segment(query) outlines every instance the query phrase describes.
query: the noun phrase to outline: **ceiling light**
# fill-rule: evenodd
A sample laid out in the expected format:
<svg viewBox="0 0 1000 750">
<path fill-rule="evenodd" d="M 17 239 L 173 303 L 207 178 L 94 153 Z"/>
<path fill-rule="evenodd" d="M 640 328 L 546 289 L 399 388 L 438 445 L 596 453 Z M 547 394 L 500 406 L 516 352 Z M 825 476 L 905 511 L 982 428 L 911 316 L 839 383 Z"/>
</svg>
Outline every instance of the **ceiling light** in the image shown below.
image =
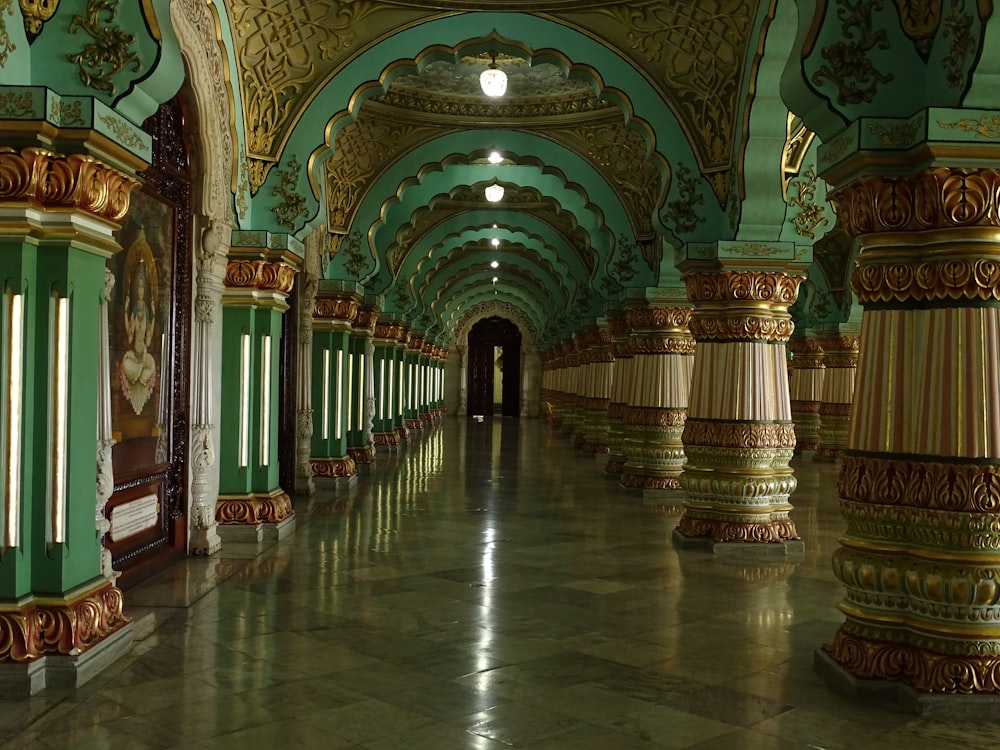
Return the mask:
<svg viewBox="0 0 1000 750">
<path fill-rule="evenodd" d="M 496 67 L 496 52 L 491 52 L 491 62 L 488 68 L 480 74 L 480 84 L 484 94 L 489 97 L 502 97 L 506 91 L 507 85 L 507 77 L 505 73 Z"/>
<path fill-rule="evenodd" d="M 498 225 L 495 221 L 492 225 L 492 228 L 496 229 L 497 227 L 498 229 Z"/>
<path fill-rule="evenodd" d="M 496 277 L 495 275 L 492 280 L 494 284 L 497 283 L 498 279 L 497 275 Z"/>
<path fill-rule="evenodd" d="M 503 198 L 504 192 L 503 186 L 497 184 L 493 184 L 485 188 L 485 197 L 490 202 L 498 202 Z"/>
<path fill-rule="evenodd" d="M 492 240 L 491 238 L 491 245 L 494 247 L 498 247 L 501 241 L 497 238 L 493 238 Z"/>
<path fill-rule="evenodd" d="M 499 262 L 495 260 L 494 260 L 490 263 L 490 267 L 494 269 L 498 268 L 499 264 Z"/>
<path fill-rule="evenodd" d="M 498 165 L 503 161 L 504 157 L 497 151 L 491 151 L 488 157 L 489 163 L 493 165 Z"/>
</svg>

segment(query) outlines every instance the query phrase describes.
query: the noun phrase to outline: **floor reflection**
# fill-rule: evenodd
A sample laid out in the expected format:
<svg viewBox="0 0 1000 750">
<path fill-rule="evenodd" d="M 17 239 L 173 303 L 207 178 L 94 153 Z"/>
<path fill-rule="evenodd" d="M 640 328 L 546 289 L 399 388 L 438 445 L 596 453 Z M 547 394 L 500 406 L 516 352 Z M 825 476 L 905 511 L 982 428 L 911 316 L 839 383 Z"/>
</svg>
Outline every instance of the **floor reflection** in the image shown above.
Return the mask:
<svg viewBox="0 0 1000 750">
<path fill-rule="evenodd" d="M 840 590 L 830 571 L 830 557 L 842 528 L 835 491 L 836 467 L 798 459 L 794 517 L 806 544 L 801 560 L 775 562 L 716 557 L 704 551 L 678 551 L 669 540 L 680 509 L 644 506 L 545 422 L 490 418 L 478 423 L 448 419 L 442 427 L 413 438 L 399 453 L 378 455 L 375 465 L 349 486 L 318 482 L 316 497 L 296 501 L 298 527 L 294 537 L 262 548 L 230 545 L 217 558 L 188 560 L 126 595 L 126 604 L 149 633 L 132 654 L 74 693 L 0 702 L 0 744 L 28 748 L 335 748 L 601 748 L 885 748 L 992 747 L 997 726 L 989 723 L 931 722 L 848 701 L 830 692 L 812 670 L 813 652 L 838 626 Z"/>
</svg>

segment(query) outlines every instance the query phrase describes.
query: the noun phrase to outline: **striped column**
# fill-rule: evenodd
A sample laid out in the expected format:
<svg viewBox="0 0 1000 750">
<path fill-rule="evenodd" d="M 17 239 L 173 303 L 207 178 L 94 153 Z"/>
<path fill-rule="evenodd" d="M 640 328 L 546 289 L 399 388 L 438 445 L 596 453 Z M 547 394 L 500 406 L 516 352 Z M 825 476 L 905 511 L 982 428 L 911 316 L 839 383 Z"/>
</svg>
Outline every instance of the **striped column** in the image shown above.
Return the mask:
<svg viewBox="0 0 1000 750">
<path fill-rule="evenodd" d="M 818 450 L 820 443 L 820 409 L 823 402 L 825 368 L 824 363 L 824 353 L 817 338 L 813 336 L 795 335 L 788 341 L 788 349 L 791 354 L 789 361 L 789 383 L 791 411 L 796 440 L 795 453 L 814 452 Z"/>
<path fill-rule="evenodd" d="M 919 694 L 1000 694 L 1000 307 L 1000 204 L 1000 170 L 938 168 L 905 177 L 862 177 L 833 193 L 841 216 L 862 247 L 851 284 L 864 310 L 854 410 L 838 486 L 847 530 L 833 559 L 834 571 L 847 590 L 839 607 L 846 619 L 819 657 L 821 666 L 859 678 L 896 681 Z"/>
<path fill-rule="evenodd" d="M 687 464 L 679 481 L 686 494 L 684 513 L 675 532 L 675 541 L 685 546 L 693 541 L 703 543 L 779 543 L 775 551 L 788 552 L 788 543 L 799 538 L 790 516 L 789 496 L 797 484 L 789 464 L 795 443 L 788 386 L 785 344 L 793 328 L 788 308 L 795 300 L 803 275 L 774 268 L 763 260 L 757 269 L 688 272 L 684 277 L 690 299 L 696 305 L 690 327 L 697 344 L 689 408 L 683 435 Z"/>
<path fill-rule="evenodd" d="M 583 453 L 605 455 L 609 452 L 608 435 L 609 428 L 608 413 L 615 362 L 612 350 L 611 330 L 605 325 L 599 325 L 587 332 L 588 354 L 588 381 L 582 403 L 583 417 Z"/>
<path fill-rule="evenodd" d="M 847 444 L 848 430 L 854 393 L 860 338 L 857 334 L 833 333 L 822 335 L 819 340 L 823 353 L 824 373 L 822 399 L 819 411 L 820 422 L 819 444 L 813 460 L 834 461 L 841 457 Z"/>
<path fill-rule="evenodd" d="M 572 438 L 578 430 L 579 424 L 578 392 L 581 375 L 582 363 L 577 340 L 573 338 L 566 341 L 563 345 L 565 366 L 563 375 L 564 415 L 560 428 L 563 433 L 568 435 Z"/>
<path fill-rule="evenodd" d="M 632 372 L 633 358 L 630 343 L 630 333 L 624 310 L 608 314 L 609 326 L 612 339 L 612 351 L 615 361 L 611 392 L 608 409 L 608 438 L 609 454 L 604 469 L 607 474 L 618 475 L 622 473 L 626 459 L 624 414 L 627 404 L 627 394 L 633 376 Z"/>
<path fill-rule="evenodd" d="M 647 491 L 676 491 L 680 489 L 680 478 L 685 459 L 682 437 L 685 422 L 694 357 L 695 344 L 688 329 L 692 308 L 685 306 L 666 306 L 652 305 L 644 299 L 627 301 L 626 319 L 631 335 L 629 344 L 633 354 L 630 370 L 631 387 L 623 416 L 625 460 L 621 477 L 622 487 Z"/>
</svg>

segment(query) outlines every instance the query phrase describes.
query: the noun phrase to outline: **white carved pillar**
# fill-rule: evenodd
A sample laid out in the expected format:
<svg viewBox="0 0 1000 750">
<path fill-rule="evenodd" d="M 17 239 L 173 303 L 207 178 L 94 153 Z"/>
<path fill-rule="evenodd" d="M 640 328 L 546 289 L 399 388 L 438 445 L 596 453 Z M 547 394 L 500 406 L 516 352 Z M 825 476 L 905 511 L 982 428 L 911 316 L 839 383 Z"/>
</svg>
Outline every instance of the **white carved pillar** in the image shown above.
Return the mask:
<svg viewBox="0 0 1000 750">
<path fill-rule="evenodd" d="M 322 233 L 315 233 L 307 242 L 300 292 L 298 296 L 296 412 L 296 435 L 294 492 L 299 495 L 311 496 L 316 493 L 310 459 L 313 430 L 312 383 L 313 309 L 315 301 L 320 273 L 318 255 L 320 242 L 314 241 Z"/>
<path fill-rule="evenodd" d="M 215 511 L 218 475 L 215 447 L 218 428 L 217 401 L 216 394 L 221 385 L 217 380 L 221 371 L 214 352 L 221 351 L 221 296 L 223 288 L 223 276 L 228 248 L 222 241 L 230 237 L 230 228 L 205 217 L 195 216 L 195 228 L 200 231 L 201 242 L 196 248 L 196 285 L 192 331 L 191 366 L 191 471 L 188 548 L 192 555 L 211 555 L 221 550 L 221 539 L 218 534 Z"/>
<path fill-rule="evenodd" d="M 108 302 L 116 280 L 110 269 L 105 268 L 105 284 L 100 302 L 99 318 L 98 396 L 96 501 L 95 520 L 96 528 L 101 537 L 101 571 L 105 578 L 112 582 L 121 574 L 113 569 L 111 552 L 107 548 L 104 541 L 105 534 L 110 530 L 110 523 L 105 516 L 105 506 L 113 493 L 114 481 L 112 462 L 112 449 L 116 442 L 112 432 L 112 418 L 110 386 L 111 381 Z"/>
</svg>

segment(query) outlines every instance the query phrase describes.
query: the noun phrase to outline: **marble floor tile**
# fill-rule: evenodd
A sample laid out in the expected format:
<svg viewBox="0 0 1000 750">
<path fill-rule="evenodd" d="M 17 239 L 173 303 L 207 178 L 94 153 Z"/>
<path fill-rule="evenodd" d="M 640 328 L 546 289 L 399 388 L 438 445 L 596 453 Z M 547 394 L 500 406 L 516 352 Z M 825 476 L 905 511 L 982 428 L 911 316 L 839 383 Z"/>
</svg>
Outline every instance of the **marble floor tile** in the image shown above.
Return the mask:
<svg viewBox="0 0 1000 750">
<path fill-rule="evenodd" d="M 843 591 L 829 565 L 843 527 L 836 496 L 837 467 L 797 459 L 793 517 L 806 546 L 800 560 L 721 559 L 701 550 L 678 550 L 669 540 L 680 510 L 644 505 L 542 421 L 495 420 L 476 425 L 453 419 L 413 440 L 396 456 L 382 456 L 348 489 L 320 480 L 314 498 L 296 498 L 297 532 L 280 543 L 229 544 L 218 557 L 188 559 L 125 591 L 126 608 L 143 621 L 143 637 L 128 654 L 78 690 L 0 701 L 0 746 L 15 748 L 126 748 L 140 750 L 295 747 L 370 750 L 488 750 L 500 748 L 615 750 L 619 748 L 922 750 L 996 747 L 1000 721 L 923 719 L 833 694 L 813 669 L 813 653 L 838 629 Z"/>
</svg>

